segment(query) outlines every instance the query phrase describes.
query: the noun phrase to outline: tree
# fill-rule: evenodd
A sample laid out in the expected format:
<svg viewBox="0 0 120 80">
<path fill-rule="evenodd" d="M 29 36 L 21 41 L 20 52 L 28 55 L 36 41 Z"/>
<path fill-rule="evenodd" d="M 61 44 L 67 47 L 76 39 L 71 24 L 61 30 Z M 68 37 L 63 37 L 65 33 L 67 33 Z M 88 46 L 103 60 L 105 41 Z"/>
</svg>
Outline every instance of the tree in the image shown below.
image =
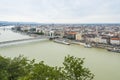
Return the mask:
<svg viewBox="0 0 120 80">
<path fill-rule="evenodd" d="M 32 70 L 28 75 L 29 76 L 24 77 L 24 79 L 22 80 L 65 80 L 64 76 L 61 72 L 60 73 L 61 69 L 56 67 L 51 67 L 47 65 L 46 66 L 42 60 L 40 63 L 36 64 L 34 64 L 34 66 Z"/>
<path fill-rule="evenodd" d="M 94 76 L 89 70 L 88 68 L 83 67 L 84 59 L 80 58 L 78 58 L 71 56 L 67 55 L 69 56 L 65 57 L 63 64 L 63 67 L 52 67 L 48 65 L 44 64 L 44 62 L 42 61 L 38 63 L 35 63 L 35 60 L 29 60 L 25 57 L 21 56 L 13 58 L 14 59 L 8 58 L 7 58 L 0 56 L 0 80 L 92 80 Z"/>
<path fill-rule="evenodd" d="M 28 31 L 33 32 L 37 31 L 36 30 L 36 28 L 32 28 Z"/>
<path fill-rule="evenodd" d="M 0 80 L 8 80 L 8 78 L 9 74 L 8 74 L 7 70 L 9 63 L 9 59 L 7 58 L 3 58 L 5 57 L 0 56 Z"/>
<path fill-rule="evenodd" d="M 28 64 L 28 62 L 27 58 L 24 57 L 20 55 L 19 57 L 14 57 L 16 58 L 11 59 L 7 70 L 9 75 L 8 80 L 17 80 L 17 79 L 26 75 L 28 74 L 26 73 L 28 73 L 26 69 L 28 68 L 26 68 Z"/>
<path fill-rule="evenodd" d="M 69 56 L 65 57 L 63 64 L 64 65 L 64 69 L 66 76 L 69 80 L 92 80 L 94 76 L 89 70 L 88 68 L 83 67 L 84 59 L 85 58 L 78 58 L 71 56 L 67 55 Z"/>
</svg>

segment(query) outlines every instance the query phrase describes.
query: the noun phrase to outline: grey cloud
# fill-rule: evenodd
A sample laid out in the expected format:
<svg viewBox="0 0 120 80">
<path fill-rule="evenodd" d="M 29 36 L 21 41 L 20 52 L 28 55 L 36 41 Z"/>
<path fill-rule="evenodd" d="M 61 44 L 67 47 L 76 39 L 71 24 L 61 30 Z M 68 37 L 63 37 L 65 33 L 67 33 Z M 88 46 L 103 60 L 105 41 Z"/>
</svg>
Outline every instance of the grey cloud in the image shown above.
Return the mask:
<svg viewBox="0 0 120 80">
<path fill-rule="evenodd" d="M 119 18 L 115 20 L 117 20 L 120 19 L 119 14 L 120 16 L 120 12 L 119 7 L 120 1 L 118 0 L 1 0 L 0 3 L 0 15 L 3 16 L 17 16 L 30 17 L 34 20 L 36 21 L 35 17 L 36 18 L 43 19 L 53 19 L 55 21 L 54 19 L 83 19 L 87 17 L 94 16 L 103 16 L 119 16 L 117 17 Z"/>
</svg>

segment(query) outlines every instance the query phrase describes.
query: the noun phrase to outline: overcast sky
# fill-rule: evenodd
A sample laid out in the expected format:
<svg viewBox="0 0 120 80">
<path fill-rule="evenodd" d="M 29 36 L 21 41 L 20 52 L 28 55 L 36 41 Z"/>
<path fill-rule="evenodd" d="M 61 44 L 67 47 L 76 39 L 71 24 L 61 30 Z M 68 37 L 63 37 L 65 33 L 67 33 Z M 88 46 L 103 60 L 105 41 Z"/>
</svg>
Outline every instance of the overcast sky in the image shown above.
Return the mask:
<svg viewBox="0 0 120 80">
<path fill-rule="evenodd" d="M 14 21 L 29 22 L 33 22 L 50 23 L 120 23 L 120 0 L 0 0 L 0 21 Z"/>
</svg>

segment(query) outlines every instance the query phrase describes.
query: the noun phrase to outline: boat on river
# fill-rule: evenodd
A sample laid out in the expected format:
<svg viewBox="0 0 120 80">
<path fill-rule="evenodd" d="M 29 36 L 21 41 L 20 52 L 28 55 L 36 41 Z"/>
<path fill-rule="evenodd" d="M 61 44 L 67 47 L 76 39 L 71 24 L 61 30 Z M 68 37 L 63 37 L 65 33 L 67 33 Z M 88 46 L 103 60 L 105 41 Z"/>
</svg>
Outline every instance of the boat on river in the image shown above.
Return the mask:
<svg viewBox="0 0 120 80">
<path fill-rule="evenodd" d="M 107 51 L 113 52 L 120 53 L 120 49 L 112 48 L 106 50 L 109 50 Z"/>
<path fill-rule="evenodd" d="M 85 44 L 84 47 L 87 48 L 91 48 L 93 47 L 89 44 Z"/>
<path fill-rule="evenodd" d="M 61 40 L 55 39 L 54 42 L 64 44 L 69 45 L 71 44 L 65 41 L 66 40 Z"/>
</svg>

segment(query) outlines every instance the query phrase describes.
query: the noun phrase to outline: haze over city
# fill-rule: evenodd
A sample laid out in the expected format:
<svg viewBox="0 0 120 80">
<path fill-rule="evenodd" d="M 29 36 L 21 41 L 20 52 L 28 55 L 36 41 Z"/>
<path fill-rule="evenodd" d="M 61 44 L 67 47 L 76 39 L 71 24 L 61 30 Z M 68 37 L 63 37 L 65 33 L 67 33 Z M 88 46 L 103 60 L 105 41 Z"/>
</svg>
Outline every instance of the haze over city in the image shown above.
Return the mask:
<svg viewBox="0 0 120 80">
<path fill-rule="evenodd" d="M 120 12 L 119 8 L 120 0 L 0 0 L 0 21 L 13 21 L 28 22 L 32 22 L 49 23 L 120 23 Z"/>
</svg>

